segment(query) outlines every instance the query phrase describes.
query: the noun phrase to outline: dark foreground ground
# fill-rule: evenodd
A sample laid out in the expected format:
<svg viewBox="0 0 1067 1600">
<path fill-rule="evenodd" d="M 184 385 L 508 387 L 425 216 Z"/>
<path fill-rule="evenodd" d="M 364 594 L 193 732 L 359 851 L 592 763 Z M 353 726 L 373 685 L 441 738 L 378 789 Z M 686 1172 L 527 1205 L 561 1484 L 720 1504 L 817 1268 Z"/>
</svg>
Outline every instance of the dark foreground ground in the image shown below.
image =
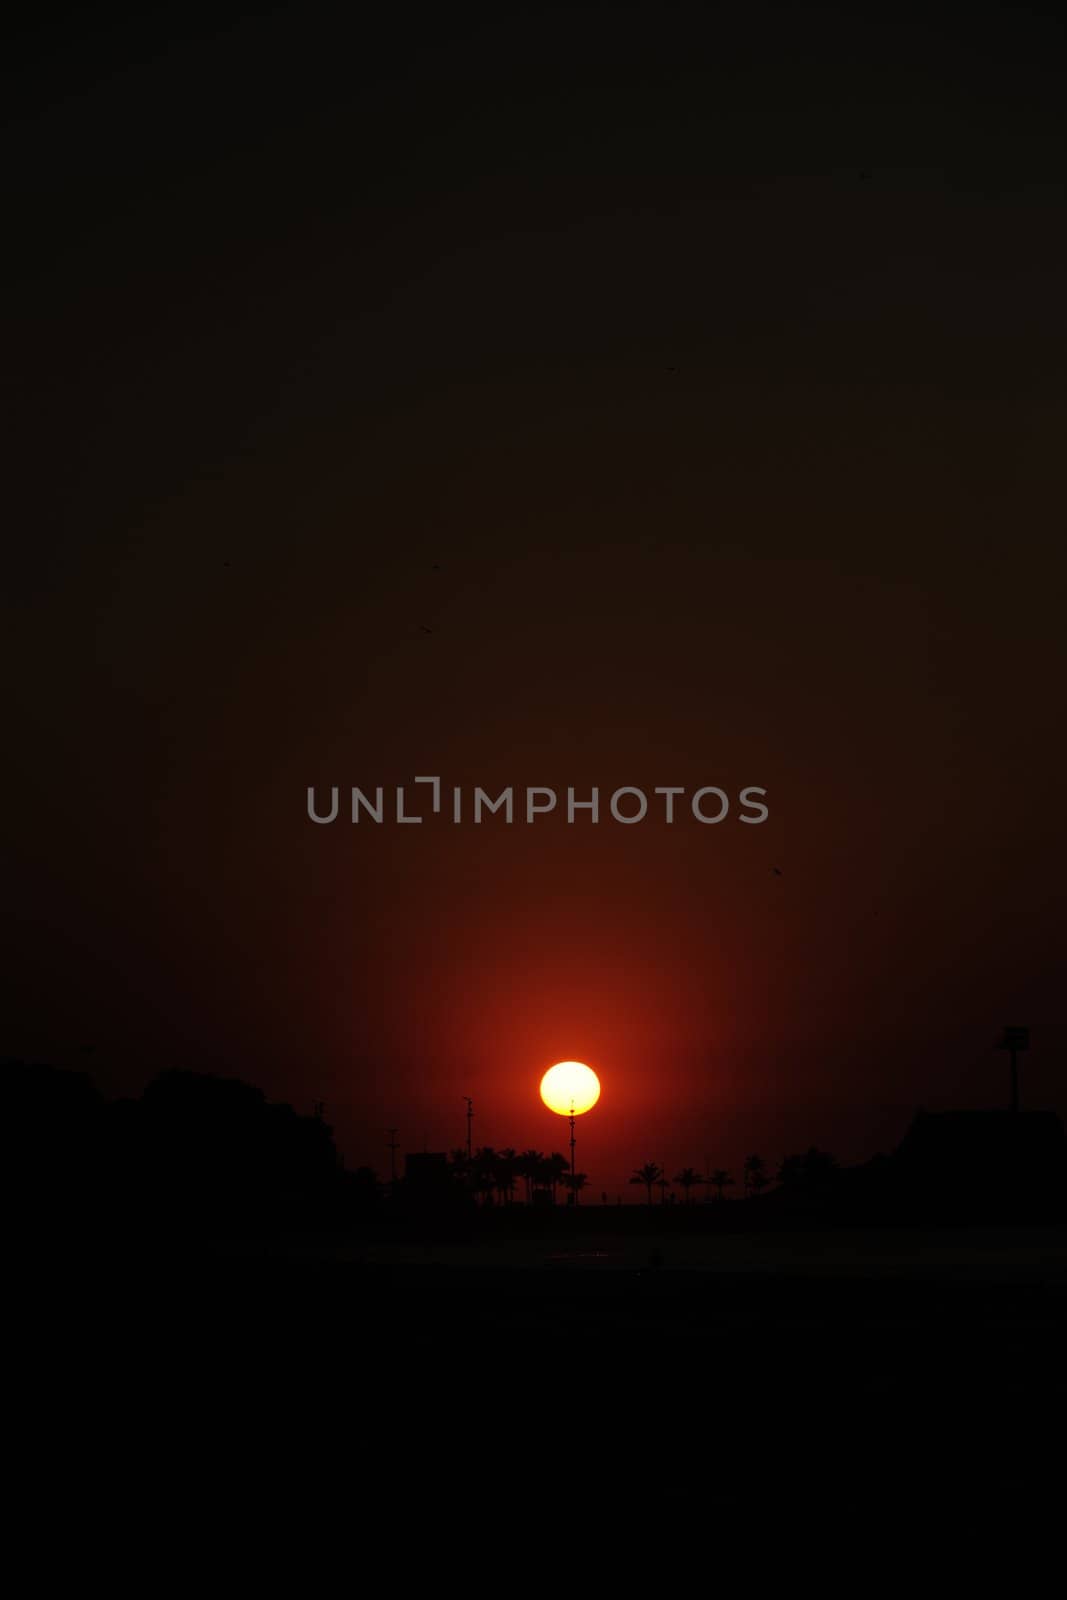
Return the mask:
<svg viewBox="0 0 1067 1600">
<path fill-rule="evenodd" d="M 84 1471 L 105 1437 L 111 1457 L 148 1476 L 193 1454 L 197 1492 L 233 1493 L 263 1472 L 277 1485 L 320 1481 L 363 1506 L 443 1508 L 474 1496 L 614 1495 L 617 1506 L 667 1501 L 712 1516 L 860 1513 L 877 1519 L 1050 1509 L 1062 1499 L 1067 1380 L 1067 1229 L 954 1229 L 694 1239 L 563 1237 L 428 1244 L 386 1237 L 54 1253 L 19 1309 L 28 1349 L 14 1369 L 40 1411 L 42 1448 L 63 1441 L 61 1470 Z"/>
</svg>

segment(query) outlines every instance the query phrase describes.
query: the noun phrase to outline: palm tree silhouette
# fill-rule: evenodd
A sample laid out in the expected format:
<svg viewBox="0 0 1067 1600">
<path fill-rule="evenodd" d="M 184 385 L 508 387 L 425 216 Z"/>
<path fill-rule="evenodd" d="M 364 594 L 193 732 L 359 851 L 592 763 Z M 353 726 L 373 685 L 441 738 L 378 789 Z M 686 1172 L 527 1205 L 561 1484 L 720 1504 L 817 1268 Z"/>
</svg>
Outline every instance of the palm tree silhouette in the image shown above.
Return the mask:
<svg viewBox="0 0 1067 1600">
<path fill-rule="evenodd" d="M 628 1181 L 632 1184 L 642 1184 L 646 1186 L 647 1194 L 647 1203 L 650 1209 L 652 1205 L 652 1187 L 662 1178 L 662 1169 L 655 1162 L 647 1162 L 643 1166 L 636 1168 Z"/>
<path fill-rule="evenodd" d="M 550 1175 L 550 1186 L 554 1205 L 558 1186 L 568 1173 L 571 1166 L 567 1157 L 558 1152 L 553 1152 L 548 1159 L 548 1164 Z"/>
<path fill-rule="evenodd" d="M 538 1175 L 545 1158 L 541 1152 L 531 1149 L 527 1149 L 518 1158 L 516 1165 L 517 1174 L 524 1180 L 526 1203 L 530 1204 L 532 1200 L 532 1190 L 538 1179 Z"/>
<path fill-rule="evenodd" d="M 745 1158 L 744 1167 L 744 1186 L 750 1197 L 757 1194 L 768 1185 L 770 1180 L 767 1174 L 765 1161 L 759 1154 L 751 1154 Z"/>
<path fill-rule="evenodd" d="M 673 1181 L 683 1189 L 685 1203 L 689 1204 L 691 1200 L 690 1191 L 693 1186 L 704 1181 L 700 1174 L 693 1167 L 687 1166 L 678 1173 Z"/>
<path fill-rule="evenodd" d="M 563 1181 L 565 1187 L 573 1192 L 575 1196 L 575 1203 L 578 1203 L 578 1194 L 588 1185 L 588 1177 L 584 1172 L 578 1172 L 572 1175 L 569 1171 L 564 1177 Z"/>
<path fill-rule="evenodd" d="M 474 1152 L 472 1164 L 472 1185 L 476 1194 L 482 1194 L 484 1205 L 492 1205 L 497 1173 L 497 1156 L 493 1147 L 482 1147 Z"/>
<path fill-rule="evenodd" d="M 504 1204 L 510 1204 L 516 1184 L 517 1154 L 514 1149 L 506 1148 L 498 1152 L 495 1175 L 497 1189 Z"/>
<path fill-rule="evenodd" d="M 718 1200 L 723 1201 L 725 1187 L 733 1186 L 735 1181 L 731 1173 L 725 1169 L 714 1169 L 709 1176 L 709 1181 L 716 1191 Z"/>
<path fill-rule="evenodd" d="M 535 1190 L 543 1192 L 551 1192 L 553 1188 L 553 1169 L 550 1157 L 540 1155 L 537 1161 L 533 1179 Z"/>
</svg>

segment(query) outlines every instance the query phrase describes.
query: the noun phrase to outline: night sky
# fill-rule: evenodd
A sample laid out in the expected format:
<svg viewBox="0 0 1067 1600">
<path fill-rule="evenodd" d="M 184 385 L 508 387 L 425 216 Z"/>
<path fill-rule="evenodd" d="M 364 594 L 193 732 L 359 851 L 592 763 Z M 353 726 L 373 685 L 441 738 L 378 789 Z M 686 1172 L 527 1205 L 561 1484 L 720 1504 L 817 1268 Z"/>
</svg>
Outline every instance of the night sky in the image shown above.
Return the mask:
<svg viewBox="0 0 1067 1600">
<path fill-rule="evenodd" d="M 478 1144 L 564 1149 L 567 1127 L 537 1102 L 539 1074 L 560 1056 L 588 1060 L 603 1077 L 603 1102 L 579 1128 L 579 1167 L 614 1197 L 637 1162 L 726 1166 L 816 1143 L 851 1161 L 897 1142 L 915 1108 L 1006 1103 L 1005 1022 L 1032 1026 L 1022 1099 L 1066 1111 L 1064 760 L 1065 30 L 1051 6 L 780 8 L 758 5 L 390 8 L 338 18 L 305 6 L 229 21 L 224 10 L 53 15 L 6 42 L 4 95 L 6 470 L 4 569 L 6 829 L 2 1052 L 90 1070 L 109 1093 L 133 1093 L 165 1066 L 236 1073 L 305 1111 L 322 1099 L 347 1161 L 388 1169 L 387 1126 L 405 1151 L 461 1145 L 469 1093 Z M 426 774 L 460 786 L 574 788 L 676 785 L 767 788 L 766 824 L 610 820 L 350 825 L 344 795 Z M 342 787 L 341 820 L 316 828 L 305 795 Z"/>
</svg>

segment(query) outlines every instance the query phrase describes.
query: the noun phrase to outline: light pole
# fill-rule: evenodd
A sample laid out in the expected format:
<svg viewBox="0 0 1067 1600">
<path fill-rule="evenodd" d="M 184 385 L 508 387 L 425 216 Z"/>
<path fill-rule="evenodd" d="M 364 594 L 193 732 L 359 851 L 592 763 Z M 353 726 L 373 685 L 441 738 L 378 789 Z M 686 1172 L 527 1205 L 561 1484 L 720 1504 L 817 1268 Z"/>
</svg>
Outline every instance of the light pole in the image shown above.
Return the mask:
<svg viewBox="0 0 1067 1600">
<path fill-rule="evenodd" d="M 467 1148 L 468 1166 L 472 1161 L 472 1135 L 473 1107 L 473 1101 L 471 1097 L 465 1096 L 464 1097 L 467 1108 L 466 1116 L 467 1126 Z"/>
<path fill-rule="evenodd" d="M 595 1072 L 583 1062 L 568 1060 L 556 1063 L 545 1072 L 540 1083 L 540 1097 L 549 1110 L 568 1120 L 570 1144 L 570 1204 L 577 1205 L 578 1187 L 577 1181 L 575 1124 L 577 1117 L 586 1113 L 598 1102 L 600 1095 L 600 1083 Z"/>
<path fill-rule="evenodd" d="M 576 1207 L 578 1200 L 578 1195 L 576 1179 L 575 1148 L 576 1143 L 575 1132 L 575 1120 L 576 1116 L 573 1099 L 571 1102 L 569 1118 L 570 1136 L 571 1197 L 569 1202 Z"/>
</svg>

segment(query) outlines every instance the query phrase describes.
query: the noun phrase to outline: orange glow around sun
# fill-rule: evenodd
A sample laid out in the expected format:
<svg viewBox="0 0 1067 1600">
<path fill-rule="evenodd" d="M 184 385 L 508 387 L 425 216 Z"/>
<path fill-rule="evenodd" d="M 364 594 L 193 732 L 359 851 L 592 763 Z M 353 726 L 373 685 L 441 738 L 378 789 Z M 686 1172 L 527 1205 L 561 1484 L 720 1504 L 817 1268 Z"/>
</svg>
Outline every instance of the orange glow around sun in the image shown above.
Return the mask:
<svg viewBox="0 0 1067 1600">
<path fill-rule="evenodd" d="M 549 1109 L 563 1116 L 584 1114 L 597 1103 L 601 1091 L 599 1079 L 594 1071 L 583 1063 L 575 1061 L 564 1061 L 554 1064 L 542 1077 L 540 1088 L 541 1099 Z"/>
</svg>

